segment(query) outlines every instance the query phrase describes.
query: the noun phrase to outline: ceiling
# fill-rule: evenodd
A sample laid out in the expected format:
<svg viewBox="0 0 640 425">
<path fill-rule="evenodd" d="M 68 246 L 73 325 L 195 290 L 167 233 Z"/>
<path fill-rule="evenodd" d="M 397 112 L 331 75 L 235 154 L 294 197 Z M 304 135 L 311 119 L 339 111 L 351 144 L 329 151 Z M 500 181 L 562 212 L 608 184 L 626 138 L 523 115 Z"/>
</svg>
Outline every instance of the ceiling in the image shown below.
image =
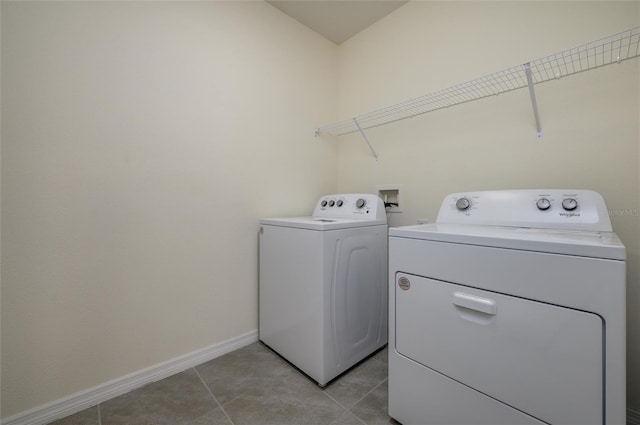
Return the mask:
<svg viewBox="0 0 640 425">
<path fill-rule="evenodd" d="M 338 45 L 406 3 L 406 0 L 274 0 L 267 2 Z"/>
</svg>

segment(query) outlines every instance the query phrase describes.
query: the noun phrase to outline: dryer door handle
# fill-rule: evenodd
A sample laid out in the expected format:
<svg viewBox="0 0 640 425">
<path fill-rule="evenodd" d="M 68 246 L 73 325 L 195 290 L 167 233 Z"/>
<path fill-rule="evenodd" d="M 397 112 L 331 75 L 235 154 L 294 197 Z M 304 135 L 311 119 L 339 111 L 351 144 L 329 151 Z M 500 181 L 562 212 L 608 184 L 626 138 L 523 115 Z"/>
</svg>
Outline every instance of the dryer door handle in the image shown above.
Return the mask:
<svg viewBox="0 0 640 425">
<path fill-rule="evenodd" d="M 455 292 L 453 296 L 453 303 L 455 306 L 464 308 L 480 312 L 489 315 L 495 315 L 497 311 L 497 306 L 495 301 L 487 298 L 478 297 L 473 295 L 467 294 L 460 292 Z"/>
</svg>

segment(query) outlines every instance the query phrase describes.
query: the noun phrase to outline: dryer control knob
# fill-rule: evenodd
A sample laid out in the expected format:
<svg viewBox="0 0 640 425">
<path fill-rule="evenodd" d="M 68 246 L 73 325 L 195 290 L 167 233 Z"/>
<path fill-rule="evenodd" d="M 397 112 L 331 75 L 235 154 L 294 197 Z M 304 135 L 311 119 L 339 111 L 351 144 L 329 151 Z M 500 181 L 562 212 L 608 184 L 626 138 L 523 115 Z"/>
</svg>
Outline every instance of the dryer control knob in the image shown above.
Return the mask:
<svg viewBox="0 0 640 425">
<path fill-rule="evenodd" d="M 330 200 L 329 202 L 329 206 L 332 207 L 335 205 L 335 201 L 334 200 Z"/>
<path fill-rule="evenodd" d="M 363 208 L 366 204 L 366 200 L 362 198 L 359 198 L 356 202 L 356 207 L 359 209 Z"/>
<path fill-rule="evenodd" d="M 456 204 L 456 208 L 461 211 L 464 211 L 470 208 L 471 205 L 471 201 L 467 198 L 466 197 L 462 197 L 457 200 Z"/>
<path fill-rule="evenodd" d="M 342 207 L 343 203 L 343 200 L 338 200 L 336 203 L 337 207 Z"/>
<path fill-rule="evenodd" d="M 541 198 L 537 200 L 536 204 L 538 209 L 542 211 L 548 210 L 551 206 L 551 202 L 546 198 Z"/>
<path fill-rule="evenodd" d="M 578 206 L 577 200 L 573 198 L 567 198 L 562 201 L 562 205 L 565 210 L 570 211 L 575 210 Z"/>
</svg>

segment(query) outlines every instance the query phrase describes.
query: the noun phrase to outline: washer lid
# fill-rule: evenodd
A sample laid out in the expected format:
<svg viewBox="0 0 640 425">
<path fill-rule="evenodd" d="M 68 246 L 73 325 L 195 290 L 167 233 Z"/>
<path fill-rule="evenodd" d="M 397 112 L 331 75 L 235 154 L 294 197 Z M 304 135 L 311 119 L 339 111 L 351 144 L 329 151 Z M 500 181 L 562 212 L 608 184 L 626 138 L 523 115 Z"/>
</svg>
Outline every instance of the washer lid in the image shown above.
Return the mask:
<svg viewBox="0 0 640 425">
<path fill-rule="evenodd" d="M 618 237 L 614 232 L 596 232 L 573 230 L 539 229 L 535 228 L 492 226 L 481 226 L 457 224 L 436 223 L 430 224 L 389 228 L 389 237 L 396 237 L 444 242 L 512 249 L 599 258 L 618 260 L 626 260 L 626 249 Z"/>
<path fill-rule="evenodd" d="M 332 230 L 370 226 L 386 225 L 386 220 L 356 219 L 331 218 L 317 217 L 292 217 L 290 218 L 264 218 L 259 222 L 263 225 L 270 225 L 283 227 L 296 228 L 319 231 Z"/>
</svg>

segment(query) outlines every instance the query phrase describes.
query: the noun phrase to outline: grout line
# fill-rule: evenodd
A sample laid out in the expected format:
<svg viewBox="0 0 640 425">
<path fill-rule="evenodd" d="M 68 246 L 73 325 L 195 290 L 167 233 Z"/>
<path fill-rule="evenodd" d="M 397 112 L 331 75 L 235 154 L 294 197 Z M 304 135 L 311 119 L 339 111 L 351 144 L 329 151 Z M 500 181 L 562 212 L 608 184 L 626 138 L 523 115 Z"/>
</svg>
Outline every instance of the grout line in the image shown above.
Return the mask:
<svg viewBox="0 0 640 425">
<path fill-rule="evenodd" d="M 367 425 L 367 423 L 356 415 L 351 410 L 347 410 L 348 413 L 357 420 L 364 425 Z"/>
<path fill-rule="evenodd" d="M 227 418 L 231 424 L 232 425 L 234 425 L 234 423 L 222 405 L 217 399 L 200 374 L 194 366 L 193 369 L 199 378 L 218 406 Z"/>
<path fill-rule="evenodd" d="M 386 381 L 388 380 L 388 376 L 379 382 L 369 391 L 360 398 L 349 407 L 347 407 L 340 403 L 336 399 L 329 395 L 326 391 L 322 390 L 321 391 L 324 395 L 336 403 L 343 408 L 353 416 L 357 418 L 358 420 L 366 425 L 366 423 L 356 415 L 351 410 Z"/>
<path fill-rule="evenodd" d="M 100 402 L 97 406 L 98 410 L 98 425 L 102 425 L 101 418 L 101 404 Z"/>
<path fill-rule="evenodd" d="M 331 400 L 341 407 L 346 411 L 349 411 L 349 409 L 345 406 L 332 397 L 322 389 L 318 388 L 321 392 L 323 394 Z"/>
<path fill-rule="evenodd" d="M 223 404 L 219 403 L 222 406 L 226 405 L 233 402 L 242 397 L 243 394 L 241 393 L 235 396 L 236 397 L 231 398 Z M 3 0 L 0 0 L 1 1 Z"/>
<path fill-rule="evenodd" d="M 352 410 L 358 404 L 374 391 L 381 385 L 389 378 L 385 378 L 375 385 L 372 389 L 359 399 L 349 408 L 344 407 L 342 404 L 337 401 L 332 397 L 323 391 L 323 393 L 332 400 L 342 407 L 345 408 L 346 412 L 358 420 L 361 424 L 367 425 L 367 423 L 355 414 Z"/>
<path fill-rule="evenodd" d="M 353 404 L 349 410 L 349 411 L 359 403 L 365 398 L 378 388 L 381 385 L 386 381 L 388 380 L 388 377 L 382 380 L 377 384 L 368 392 L 362 397 Z"/>
<path fill-rule="evenodd" d="M 388 375 L 387 377 L 380 381 L 369 393 L 369 394 L 375 390 L 375 389 L 381 385 L 386 381 L 388 380 Z"/>
</svg>

